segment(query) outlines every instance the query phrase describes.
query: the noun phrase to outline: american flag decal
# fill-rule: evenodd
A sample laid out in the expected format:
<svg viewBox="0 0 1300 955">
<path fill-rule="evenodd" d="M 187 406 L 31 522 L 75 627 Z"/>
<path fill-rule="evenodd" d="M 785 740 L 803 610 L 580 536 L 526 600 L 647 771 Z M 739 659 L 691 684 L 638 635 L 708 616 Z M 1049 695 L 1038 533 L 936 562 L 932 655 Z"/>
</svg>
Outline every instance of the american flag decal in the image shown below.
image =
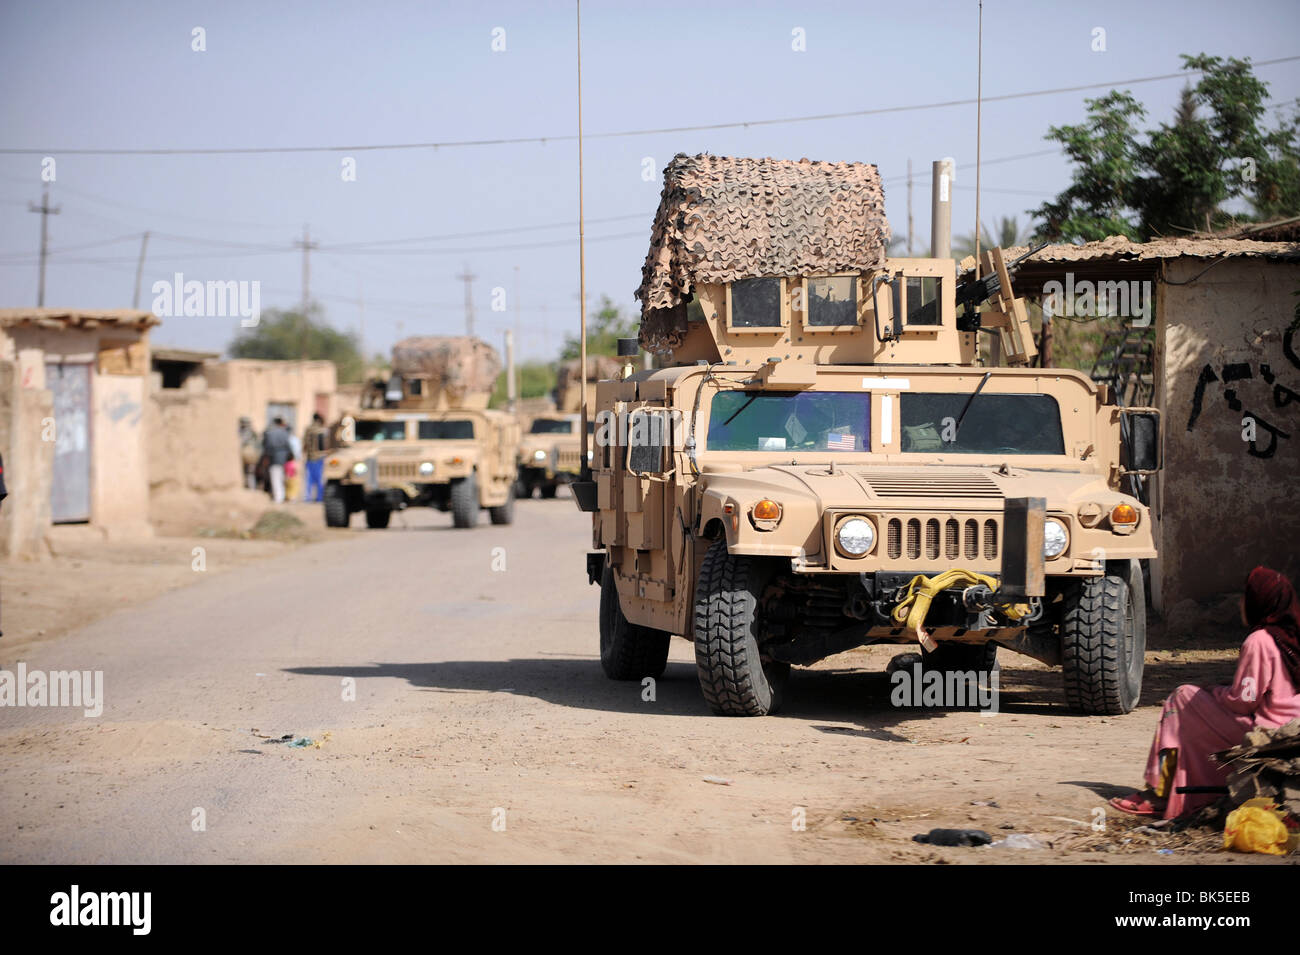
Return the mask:
<svg viewBox="0 0 1300 955">
<path fill-rule="evenodd" d="M 856 439 L 854 435 L 845 433 L 838 433 L 830 432 L 827 436 L 827 450 L 856 450 Z"/>
</svg>

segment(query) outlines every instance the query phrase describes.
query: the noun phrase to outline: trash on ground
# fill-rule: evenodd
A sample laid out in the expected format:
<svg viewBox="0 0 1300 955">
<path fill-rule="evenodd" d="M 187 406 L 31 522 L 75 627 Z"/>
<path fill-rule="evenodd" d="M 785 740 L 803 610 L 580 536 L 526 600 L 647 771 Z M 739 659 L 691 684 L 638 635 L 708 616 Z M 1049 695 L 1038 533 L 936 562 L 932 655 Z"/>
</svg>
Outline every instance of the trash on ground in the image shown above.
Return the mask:
<svg viewBox="0 0 1300 955">
<path fill-rule="evenodd" d="M 1039 850 L 1049 848 L 1047 844 L 1032 836 L 1022 833 L 1012 833 L 1005 838 L 991 843 L 990 848 L 997 848 Z"/>
<path fill-rule="evenodd" d="M 936 828 L 925 834 L 918 834 L 913 836 L 913 841 L 930 845 L 963 847 L 987 845 L 992 842 L 992 838 L 987 832 L 977 829 L 950 829 Z"/>
</svg>

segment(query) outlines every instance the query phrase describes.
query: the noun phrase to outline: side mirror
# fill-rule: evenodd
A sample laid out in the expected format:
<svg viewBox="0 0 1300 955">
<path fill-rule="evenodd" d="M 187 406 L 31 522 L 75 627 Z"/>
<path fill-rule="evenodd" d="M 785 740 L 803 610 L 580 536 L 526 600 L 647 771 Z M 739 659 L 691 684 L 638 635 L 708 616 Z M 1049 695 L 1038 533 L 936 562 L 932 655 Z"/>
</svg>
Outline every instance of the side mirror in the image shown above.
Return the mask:
<svg viewBox="0 0 1300 955">
<path fill-rule="evenodd" d="M 1124 442 L 1127 461 L 1123 470 L 1127 473 L 1147 474 L 1160 471 L 1162 464 L 1159 418 L 1158 409 L 1121 409 L 1121 432 Z"/>
</svg>

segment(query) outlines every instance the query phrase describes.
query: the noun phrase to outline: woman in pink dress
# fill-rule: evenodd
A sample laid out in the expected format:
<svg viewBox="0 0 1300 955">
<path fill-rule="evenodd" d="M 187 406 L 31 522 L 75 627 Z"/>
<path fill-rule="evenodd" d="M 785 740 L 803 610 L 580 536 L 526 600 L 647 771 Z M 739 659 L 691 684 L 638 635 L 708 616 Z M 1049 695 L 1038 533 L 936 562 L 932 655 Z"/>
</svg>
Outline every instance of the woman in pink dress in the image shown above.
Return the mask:
<svg viewBox="0 0 1300 955">
<path fill-rule="evenodd" d="M 1204 793 L 1178 793 L 1179 787 L 1223 787 L 1227 776 L 1211 758 L 1211 754 L 1241 744 L 1243 735 L 1255 726 L 1276 727 L 1300 717 L 1300 607 L 1294 587 L 1284 575 L 1260 566 L 1250 573 L 1242 601 L 1242 618 L 1248 629 L 1232 685 L 1206 688 L 1182 684 L 1164 703 L 1160 724 L 1152 744 L 1145 772 L 1148 790 L 1109 801 L 1112 806 L 1129 814 L 1173 819 L 1212 803 L 1218 796 Z"/>
</svg>

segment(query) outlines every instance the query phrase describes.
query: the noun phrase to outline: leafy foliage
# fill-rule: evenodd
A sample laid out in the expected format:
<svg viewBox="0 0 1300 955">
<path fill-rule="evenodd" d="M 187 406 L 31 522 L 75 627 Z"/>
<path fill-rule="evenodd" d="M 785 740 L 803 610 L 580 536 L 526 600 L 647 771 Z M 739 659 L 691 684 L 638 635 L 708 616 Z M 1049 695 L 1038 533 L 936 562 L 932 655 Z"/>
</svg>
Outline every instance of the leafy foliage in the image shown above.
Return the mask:
<svg viewBox="0 0 1300 955">
<path fill-rule="evenodd" d="M 588 355 L 598 355 L 617 356 L 617 339 L 636 337 L 638 330 L 638 322 L 627 315 L 606 295 L 602 295 L 599 309 L 588 318 L 587 337 Z M 580 358 L 580 341 L 578 335 L 567 335 L 559 359 L 566 360 Z"/>
<path fill-rule="evenodd" d="M 328 325 L 321 316 L 319 306 L 312 305 L 305 317 L 300 310 L 269 309 L 263 312 L 257 327 L 241 331 L 228 347 L 231 358 L 287 360 L 329 360 L 335 362 L 339 383 L 361 381 L 364 362 L 355 332 L 341 332 Z"/>
</svg>

